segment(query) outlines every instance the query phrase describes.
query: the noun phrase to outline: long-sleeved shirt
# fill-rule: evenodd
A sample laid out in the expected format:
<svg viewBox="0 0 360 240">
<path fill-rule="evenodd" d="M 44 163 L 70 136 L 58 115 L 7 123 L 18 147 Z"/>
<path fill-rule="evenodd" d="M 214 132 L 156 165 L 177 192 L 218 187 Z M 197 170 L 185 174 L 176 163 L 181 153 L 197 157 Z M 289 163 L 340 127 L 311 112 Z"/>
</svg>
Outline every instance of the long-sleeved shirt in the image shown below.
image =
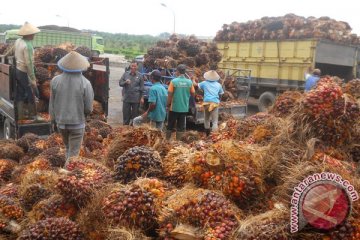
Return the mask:
<svg viewBox="0 0 360 240">
<path fill-rule="evenodd" d="M 92 87 L 90 81 L 85 78 L 81 73 L 67 73 L 65 72 L 53 78 L 51 82 L 51 94 L 49 104 L 49 111 L 51 120 L 55 120 L 58 125 L 67 125 L 80 124 L 85 123 L 85 116 L 91 113 L 93 109 L 94 92 Z"/>
<path fill-rule="evenodd" d="M 20 38 L 18 39 L 17 39 L 14 46 L 15 46 L 15 50 L 16 68 L 21 71 L 27 73 L 29 77 L 29 81 L 36 81 L 36 79 L 34 69 L 34 59 L 33 54 L 34 50 L 33 48 L 32 41 Z"/>
<path fill-rule="evenodd" d="M 124 73 L 119 82 L 119 86 L 124 88 L 123 89 L 123 100 L 124 102 L 133 103 L 139 103 L 142 96 L 143 96 L 144 86 L 144 82 L 142 77 L 140 73 L 138 71 L 134 74 L 131 73 L 131 71 L 128 71 Z M 125 83 L 127 79 L 130 79 L 130 84 Z"/>
</svg>

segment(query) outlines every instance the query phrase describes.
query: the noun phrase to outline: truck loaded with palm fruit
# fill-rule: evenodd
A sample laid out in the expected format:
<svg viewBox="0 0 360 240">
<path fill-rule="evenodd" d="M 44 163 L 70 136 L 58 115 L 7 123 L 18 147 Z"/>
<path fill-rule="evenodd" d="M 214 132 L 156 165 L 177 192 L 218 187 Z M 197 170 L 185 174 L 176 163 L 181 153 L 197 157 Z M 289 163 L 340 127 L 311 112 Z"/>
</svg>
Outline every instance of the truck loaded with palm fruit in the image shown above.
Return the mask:
<svg viewBox="0 0 360 240">
<path fill-rule="evenodd" d="M 55 46 L 69 43 L 74 44 L 75 47 L 82 46 L 88 47 L 91 51 L 91 56 L 95 56 L 97 57 L 104 52 L 104 41 L 102 37 L 97 35 L 92 34 L 87 32 L 82 32 L 76 29 L 64 27 L 50 26 L 39 27 L 41 30 L 41 32 L 37 34 L 33 41 L 34 48 L 37 48 L 50 45 Z M 18 29 L 14 29 L 12 30 L 8 30 L 3 33 L 3 37 L 0 36 L 0 42 L 7 43 L 11 43 L 20 37 L 17 33 L 18 33 Z"/>
<path fill-rule="evenodd" d="M 261 19 L 242 23 L 234 22 L 230 24 L 224 24 L 214 39 L 221 54 L 222 58 L 218 65 L 223 68 L 244 68 L 252 70 L 252 80 L 250 96 L 259 99 L 259 111 L 264 111 L 275 102 L 275 96 L 287 90 L 303 90 L 305 81 L 305 73 L 312 69 L 318 68 L 322 70 L 322 75 L 328 75 L 337 76 L 346 81 L 359 77 L 360 73 L 359 65 L 360 61 L 359 47 L 360 39 L 356 34 L 351 33 L 351 27 L 346 22 L 338 21 L 325 17 L 318 18 L 310 17 L 306 18 L 290 14 L 280 17 L 265 17 Z"/>
</svg>

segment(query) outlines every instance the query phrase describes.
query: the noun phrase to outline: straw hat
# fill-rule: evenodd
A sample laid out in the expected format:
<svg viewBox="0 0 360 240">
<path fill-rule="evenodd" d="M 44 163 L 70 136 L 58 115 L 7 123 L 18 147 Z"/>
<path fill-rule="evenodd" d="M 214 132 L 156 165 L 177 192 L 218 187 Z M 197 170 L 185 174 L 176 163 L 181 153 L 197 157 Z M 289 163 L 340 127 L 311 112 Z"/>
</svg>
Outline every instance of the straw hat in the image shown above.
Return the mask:
<svg viewBox="0 0 360 240">
<path fill-rule="evenodd" d="M 25 23 L 20 29 L 18 33 L 18 35 L 22 36 L 31 35 L 35 34 L 40 32 L 40 29 L 27 22 L 25 22 Z"/>
<path fill-rule="evenodd" d="M 204 75 L 205 80 L 212 81 L 216 81 L 220 79 L 220 77 L 216 71 L 215 70 L 211 70 L 207 72 Z"/>
<path fill-rule="evenodd" d="M 67 72 L 81 72 L 87 70 L 87 69 L 90 65 L 88 61 L 85 57 L 78 53 L 74 51 L 72 51 L 66 55 L 58 61 L 58 66 L 62 71 Z"/>
</svg>

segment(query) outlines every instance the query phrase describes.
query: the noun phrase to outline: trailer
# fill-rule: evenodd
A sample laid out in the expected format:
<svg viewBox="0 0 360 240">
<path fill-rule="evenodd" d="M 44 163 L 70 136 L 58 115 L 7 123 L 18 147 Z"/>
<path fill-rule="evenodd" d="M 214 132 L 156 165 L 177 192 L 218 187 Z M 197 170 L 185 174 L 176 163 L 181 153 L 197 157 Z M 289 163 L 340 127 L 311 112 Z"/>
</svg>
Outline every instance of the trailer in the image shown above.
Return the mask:
<svg viewBox="0 0 360 240">
<path fill-rule="evenodd" d="M 347 81 L 360 76 L 359 66 L 360 62 L 359 46 L 332 42 L 328 40 L 314 39 L 294 39 L 290 40 L 272 40 L 254 41 L 232 42 L 217 42 L 218 49 L 222 53 L 223 57 L 218 67 L 222 68 L 252 69 L 252 79 L 250 96 L 259 99 L 259 109 L 264 112 L 268 107 L 274 103 L 276 95 L 288 90 L 303 90 L 305 82 L 305 73 L 310 69 L 318 68 L 322 70 L 322 75 L 330 75 L 337 76 Z"/>
<path fill-rule="evenodd" d="M 15 64 L 14 57 L 10 57 L 0 56 L 1 61 L 0 66 L 0 122 L 3 126 L 3 137 L 6 139 L 17 139 L 28 133 L 33 133 L 42 136 L 46 136 L 52 134 L 52 128 L 50 120 L 48 119 L 41 122 L 33 121 L 23 121 L 18 119 L 17 104 L 15 96 L 16 95 Z M 94 57 L 90 59 L 91 64 L 89 70 L 84 73 L 84 74 L 91 83 L 93 87 L 95 100 L 101 103 L 104 111 L 105 117 L 107 117 L 108 113 L 109 85 L 109 76 L 110 72 L 109 67 L 109 58 L 104 58 Z M 55 64 L 49 64 L 43 63 L 44 65 L 48 65 L 49 69 L 57 66 Z"/>
</svg>

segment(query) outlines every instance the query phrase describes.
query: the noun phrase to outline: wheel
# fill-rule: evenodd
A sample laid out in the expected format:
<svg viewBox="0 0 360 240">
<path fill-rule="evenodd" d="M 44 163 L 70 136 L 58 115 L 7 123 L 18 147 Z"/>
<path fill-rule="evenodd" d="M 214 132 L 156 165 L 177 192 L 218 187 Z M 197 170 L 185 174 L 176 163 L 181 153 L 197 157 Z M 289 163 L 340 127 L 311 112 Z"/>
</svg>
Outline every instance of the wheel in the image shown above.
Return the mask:
<svg viewBox="0 0 360 240">
<path fill-rule="evenodd" d="M 3 129 L 4 133 L 3 136 L 4 134 L 4 139 L 9 139 L 14 138 L 14 134 L 15 134 L 14 128 L 11 124 L 10 120 L 7 117 L 4 122 L 4 125 Z"/>
<path fill-rule="evenodd" d="M 266 92 L 262 93 L 259 99 L 259 102 L 258 107 L 260 112 L 264 112 L 268 111 L 271 106 L 275 103 L 275 95 L 271 92 Z"/>
</svg>

